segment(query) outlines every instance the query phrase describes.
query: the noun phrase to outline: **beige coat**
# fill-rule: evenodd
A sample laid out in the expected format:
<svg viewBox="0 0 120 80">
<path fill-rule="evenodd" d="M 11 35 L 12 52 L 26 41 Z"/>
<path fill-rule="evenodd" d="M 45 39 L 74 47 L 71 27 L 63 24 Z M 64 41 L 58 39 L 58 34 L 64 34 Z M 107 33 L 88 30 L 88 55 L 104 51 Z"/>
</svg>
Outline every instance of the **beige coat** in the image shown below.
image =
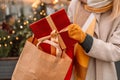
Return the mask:
<svg viewBox="0 0 120 80">
<path fill-rule="evenodd" d="M 108 12 L 107 12 L 103 14 L 96 14 L 94 13 L 97 19 L 97 23 L 96 25 L 94 38 L 93 45 L 89 53 L 86 53 L 87 55 L 91 57 L 88 70 L 87 73 L 86 80 L 118 80 L 117 77 L 116 69 L 115 66 L 114 62 L 119 61 L 120 59 L 120 17 L 119 17 L 116 19 L 112 21 L 109 20 L 107 16 L 110 15 L 110 11 Z M 74 17 L 76 10 L 75 12 L 77 5 L 77 3 L 80 1 L 78 0 L 72 0 L 71 4 L 70 5 L 68 10 L 68 14 L 71 20 L 72 22 Z M 79 13 L 81 13 L 80 8 L 78 12 L 79 14 L 77 16 L 77 25 L 78 23 L 81 27 L 80 21 L 85 19 L 81 18 L 83 19 L 80 18 L 81 14 Z"/>
</svg>

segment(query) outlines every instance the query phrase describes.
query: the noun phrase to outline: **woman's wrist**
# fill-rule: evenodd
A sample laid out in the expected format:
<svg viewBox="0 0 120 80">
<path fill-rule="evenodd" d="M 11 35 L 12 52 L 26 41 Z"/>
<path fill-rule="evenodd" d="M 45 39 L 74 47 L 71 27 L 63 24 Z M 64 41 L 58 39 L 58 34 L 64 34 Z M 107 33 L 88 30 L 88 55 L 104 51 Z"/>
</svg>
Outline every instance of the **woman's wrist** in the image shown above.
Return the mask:
<svg viewBox="0 0 120 80">
<path fill-rule="evenodd" d="M 88 34 L 86 34 L 86 36 L 83 42 L 81 43 L 79 43 L 87 53 L 89 52 L 92 47 L 93 43 L 93 37 Z"/>
</svg>

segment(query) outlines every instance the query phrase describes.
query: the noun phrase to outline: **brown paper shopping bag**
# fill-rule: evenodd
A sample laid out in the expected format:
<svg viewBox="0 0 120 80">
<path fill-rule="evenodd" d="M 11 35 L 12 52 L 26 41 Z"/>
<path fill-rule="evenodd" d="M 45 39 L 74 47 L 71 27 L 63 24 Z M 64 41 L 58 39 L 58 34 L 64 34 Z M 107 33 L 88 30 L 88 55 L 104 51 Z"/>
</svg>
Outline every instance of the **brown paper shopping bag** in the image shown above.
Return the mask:
<svg viewBox="0 0 120 80">
<path fill-rule="evenodd" d="M 57 56 L 57 57 L 47 53 L 37 48 L 34 44 L 29 41 L 26 41 L 25 47 L 24 48 L 21 54 L 15 69 L 12 76 L 12 80 L 64 80 L 64 79 L 66 75 L 68 70 L 71 63 L 71 59 L 63 52 L 62 51 L 62 56 Z M 60 46 L 55 46 L 56 48 Z M 60 48 L 59 49 L 60 51 Z"/>
</svg>

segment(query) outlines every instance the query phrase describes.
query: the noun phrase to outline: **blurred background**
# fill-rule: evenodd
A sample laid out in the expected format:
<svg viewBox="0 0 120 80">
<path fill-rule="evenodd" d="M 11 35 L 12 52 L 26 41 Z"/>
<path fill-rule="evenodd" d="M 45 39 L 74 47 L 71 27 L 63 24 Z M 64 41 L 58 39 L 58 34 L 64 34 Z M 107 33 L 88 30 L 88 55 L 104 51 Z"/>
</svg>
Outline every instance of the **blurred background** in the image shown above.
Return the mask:
<svg viewBox="0 0 120 80">
<path fill-rule="evenodd" d="M 67 11 L 68 6 L 70 2 L 70 0 L 0 0 L 0 57 L 10 57 L 19 56 L 20 51 L 21 52 L 24 45 L 25 40 L 31 36 L 32 34 L 29 28 L 29 25 L 34 22 L 40 19 L 45 17 L 45 16 L 49 15 L 62 8 L 63 8 Z"/>
<path fill-rule="evenodd" d="M 17 62 L 19 56 L 24 46 L 25 42 L 28 38 L 32 36 L 32 33 L 29 27 L 30 24 L 55 12 L 62 8 L 63 8 L 67 11 L 70 0 L 0 0 L 0 80 L 10 80 L 12 73 Z"/>
</svg>

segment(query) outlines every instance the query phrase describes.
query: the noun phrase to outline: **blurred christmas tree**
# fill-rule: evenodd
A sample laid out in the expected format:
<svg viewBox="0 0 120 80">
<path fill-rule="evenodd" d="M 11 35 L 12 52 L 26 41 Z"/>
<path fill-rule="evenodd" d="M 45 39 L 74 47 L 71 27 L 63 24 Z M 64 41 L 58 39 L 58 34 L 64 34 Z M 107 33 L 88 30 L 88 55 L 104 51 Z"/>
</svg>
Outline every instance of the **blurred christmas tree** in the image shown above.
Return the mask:
<svg viewBox="0 0 120 80">
<path fill-rule="evenodd" d="M 12 42 L 12 39 L 9 37 L 12 37 L 5 32 L 6 31 L 0 30 L 0 35 L 1 33 L 0 38 L 0 57 L 4 57 L 2 56 L 7 57 L 11 49 L 12 45 L 11 46 Z"/>
<path fill-rule="evenodd" d="M 32 8 L 33 6 L 33 12 L 34 16 L 33 17 L 34 21 L 38 20 L 47 16 L 46 5 L 44 2 L 38 1 L 40 2 L 37 2 L 33 3 Z"/>
<path fill-rule="evenodd" d="M 26 39 L 30 37 L 32 34 L 32 33 L 29 27 L 29 21 L 27 20 L 26 19 L 24 15 L 23 8 L 21 8 L 21 16 L 17 19 L 19 20 L 16 20 L 15 26 L 13 28 L 12 34 L 9 34 L 2 30 L 0 30 L 0 57 L 10 57 L 19 56 L 19 55 L 21 52 L 24 46 Z"/>
<path fill-rule="evenodd" d="M 14 57 L 19 56 L 24 46 L 25 42 L 28 38 L 32 36 L 32 33 L 29 27 L 29 25 L 35 21 L 36 21 L 47 16 L 46 5 L 46 4 L 42 2 L 38 2 L 40 3 L 35 6 L 37 7 L 33 7 L 32 5 L 33 13 L 33 18 L 31 15 L 30 18 L 26 18 L 24 15 L 24 11 L 23 9 L 25 8 L 21 8 L 20 12 L 21 14 L 21 16 L 17 19 L 14 27 L 13 28 L 12 34 L 7 34 L 5 31 L 1 30 L 0 31 L 0 57 Z"/>
<path fill-rule="evenodd" d="M 16 37 L 15 38 L 13 41 L 13 43 L 14 43 L 12 48 L 10 52 L 13 54 L 9 56 L 18 56 L 21 52 L 24 46 L 26 40 L 31 36 L 32 36 L 32 33 L 29 27 L 29 23 L 30 25 L 29 20 L 28 21 L 24 15 L 24 12 L 22 7 L 21 9 L 21 15 L 17 21 L 16 22 L 14 29 L 16 33 L 15 34 Z M 16 55 L 16 53 L 17 53 L 17 54 Z"/>
</svg>

